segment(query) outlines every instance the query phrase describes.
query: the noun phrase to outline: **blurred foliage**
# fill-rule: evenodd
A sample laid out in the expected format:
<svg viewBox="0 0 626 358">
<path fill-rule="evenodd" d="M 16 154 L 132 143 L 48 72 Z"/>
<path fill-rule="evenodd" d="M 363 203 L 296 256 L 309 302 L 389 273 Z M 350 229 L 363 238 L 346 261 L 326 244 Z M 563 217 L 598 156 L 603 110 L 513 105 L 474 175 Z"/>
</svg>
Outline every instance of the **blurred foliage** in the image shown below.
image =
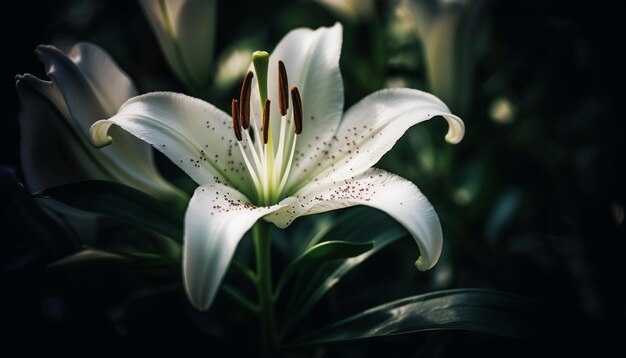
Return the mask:
<svg viewBox="0 0 626 358">
<path fill-rule="evenodd" d="M 445 237 L 445 254 L 432 272 L 420 273 L 412 267 L 418 251 L 411 239 L 398 240 L 349 274 L 323 298 L 326 306 L 312 310 L 307 324 L 313 328 L 380 303 L 443 288 L 475 287 L 497 289 L 539 300 L 552 308 L 559 321 L 550 344 L 529 344 L 521 341 L 467 333 L 442 332 L 383 338 L 371 342 L 330 346 L 311 353 L 333 356 L 378 356 L 384 354 L 408 356 L 461 355 L 469 350 L 486 355 L 518 355 L 556 352 L 573 354 L 612 353 L 619 347 L 619 331 L 608 328 L 622 323 L 626 314 L 626 299 L 619 276 L 625 244 L 624 207 L 626 203 L 623 168 L 626 128 L 618 107 L 621 100 L 624 59 L 618 50 L 621 31 L 618 6 L 611 2 L 531 1 L 517 2 L 485 0 L 480 31 L 470 49 L 471 99 L 463 115 L 467 130 L 466 137 L 457 147 L 444 143 L 445 121 L 435 121 L 412 128 L 377 165 L 415 182 L 438 210 Z M 43 78 L 43 68 L 32 53 L 38 43 L 52 43 L 65 50 L 77 41 L 91 41 L 106 49 L 135 81 L 142 93 L 157 90 L 185 91 L 170 70 L 137 3 L 89 0 L 49 1 L 12 1 L 2 23 L 9 39 L 3 69 L 2 101 L 6 109 L 0 151 L 0 165 L 17 169 L 17 180 L 10 170 L 2 170 L 2 235 L 0 316 L 11 333 L 3 350 L 74 352 L 212 352 L 223 348 L 232 354 L 251 353 L 236 340 L 256 336 L 256 327 L 247 326 L 246 312 L 240 312 L 222 295 L 209 313 L 197 313 L 188 306 L 176 274 L 154 277 L 136 272 L 82 272 L 46 271 L 45 266 L 79 250 L 81 244 L 62 222 L 45 214 L 19 185 L 19 133 L 17 123 L 18 100 L 12 84 L 13 75 L 29 72 Z M 295 27 L 319 27 L 342 21 L 345 27 L 341 64 L 346 94 L 346 109 L 370 92 L 388 86 L 405 86 L 429 91 L 424 49 L 416 30 L 402 20 L 401 1 L 371 1 L 372 9 L 353 17 L 315 1 L 267 1 L 261 2 L 219 2 L 214 73 L 239 51 L 271 49 L 284 34 Z M 284 233 L 275 229 L 277 268 L 282 268 L 307 244 L 298 240 L 331 224 L 342 213 L 301 218 Z M 127 252 L 147 249 L 125 244 L 150 236 L 137 228 L 115 221 L 98 238 L 99 247 Z M 225 110 L 238 90 L 239 79 L 219 76 L 206 99 Z M 195 185 L 166 159 L 158 156 L 158 166 L 172 182 L 191 193 Z M 250 259 L 250 239 L 244 240 L 237 254 L 244 262 Z M 236 285 L 244 284 L 243 278 L 233 271 L 226 280 Z M 352 222 L 382 214 L 365 209 Z M 232 324 L 227 328 L 219 324 L 228 313 Z"/>
</svg>

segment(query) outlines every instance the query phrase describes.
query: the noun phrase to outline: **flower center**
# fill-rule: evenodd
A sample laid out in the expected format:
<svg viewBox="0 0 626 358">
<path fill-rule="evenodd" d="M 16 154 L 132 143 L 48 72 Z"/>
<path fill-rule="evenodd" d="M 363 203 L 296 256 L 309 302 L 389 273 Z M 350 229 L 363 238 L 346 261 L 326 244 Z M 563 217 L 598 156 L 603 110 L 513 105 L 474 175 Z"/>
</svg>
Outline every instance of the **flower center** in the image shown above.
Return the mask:
<svg viewBox="0 0 626 358">
<path fill-rule="evenodd" d="M 280 115 L 280 129 L 275 147 L 270 121 L 270 114 L 271 102 L 267 95 L 267 73 L 269 56 L 267 52 L 257 51 L 252 56 L 258 84 L 262 117 L 260 129 L 256 121 L 251 121 L 250 99 L 254 73 L 250 70 L 243 80 L 239 99 L 232 99 L 232 121 L 233 131 L 256 192 L 258 205 L 270 205 L 276 203 L 282 198 L 293 162 L 297 138 L 302 131 L 302 100 L 298 89 L 295 85 L 289 89 L 287 74 L 284 62 L 278 61 L 278 108 Z M 294 131 L 288 129 L 290 121 L 294 124 Z M 289 100 L 291 96 L 292 109 L 289 113 Z"/>
</svg>

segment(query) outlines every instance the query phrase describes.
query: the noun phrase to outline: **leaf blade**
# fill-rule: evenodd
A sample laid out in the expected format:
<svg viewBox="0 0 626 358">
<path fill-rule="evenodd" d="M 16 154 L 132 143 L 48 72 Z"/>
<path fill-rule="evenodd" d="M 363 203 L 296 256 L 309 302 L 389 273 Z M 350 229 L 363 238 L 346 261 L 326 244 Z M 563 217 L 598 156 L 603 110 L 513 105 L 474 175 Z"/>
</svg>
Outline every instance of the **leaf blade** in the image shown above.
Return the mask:
<svg viewBox="0 0 626 358">
<path fill-rule="evenodd" d="M 61 185 L 56 187 L 45 189 L 33 194 L 37 198 L 54 200 L 75 208 L 101 214 L 129 223 L 134 224 L 170 237 L 178 242 L 182 242 L 183 212 L 178 212 L 156 199 L 147 194 L 133 188 L 114 182 L 95 180 L 90 180 Z"/>
<path fill-rule="evenodd" d="M 174 263 L 170 262 L 161 256 L 154 254 L 133 254 L 106 250 L 93 247 L 85 247 L 84 249 L 73 254 L 58 260 L 48 265 L 48 268 L 57 271 L 73 271 L 78 270 L 82 272 L 110 270 L 141 271 L 152 271 L 156 270 L 163 271 L 175 271 L 177 267 Z"/>
<path fill-rule="evenodd" d="M 303 253 L 286 267 L 279 279 L 275 295 L 279 296 L 283 288 L 295 273 L 304 271 L 311 268 L 311 266 L 318 266 L 322 263 L 335 260 L 352 258 L 363 254 L 374 248 L 374 242 L 359 243 L 331 240 L 333 241 L 325 241 L 312 246 Z"/>
<path fill-rule="evenodd" d="M 498 291 L 479 289 L 454 289 L 413 296 L 384 304 L 367 310 L 342 320 L 296 341 L 295 345 L 302 346 L 325 344 L 426 331 L 439 330 L 460 330 L 527 339 L 541 339 L 541 335 L 536 328 L 536 323 L 542 321 L 542 306 L 536 302 L 517 296 Z"/>
<path fill-rule="evenodd" d="M 372 249 L 358 256 L 332 262 L 326 263 L 325 267 L 321 267 L 312 275 L 303 280 L 307 282 L 304 286 L 294 290 L 299 294 L 293 297 L 287 307 L 285 316 L 290 318 L 285 323 L 283 330 L 283 334 L 287 333 L 292 326 L 300 319 L 304 317 L 327 292 L 338 284 L 344 276 L 373 255 L 381 251 L 382 249 L 406 235 L 404 231 L 398 228 L 392 228 L 380 234 L 372 239 L 374 246 Z"/>
<path fill-rule="evenodd" d="M 298 260 L 311 261 L 325 261 L 355 257 L 360 255 L 370 250 L 374 247 L 374 243 L 372 241 L 364 243 L 358 243 L 343 241 L 334 240 L 330 241 L 325 241 L 315 245 L 305 251 L 305 253 Z"/>
</svg>

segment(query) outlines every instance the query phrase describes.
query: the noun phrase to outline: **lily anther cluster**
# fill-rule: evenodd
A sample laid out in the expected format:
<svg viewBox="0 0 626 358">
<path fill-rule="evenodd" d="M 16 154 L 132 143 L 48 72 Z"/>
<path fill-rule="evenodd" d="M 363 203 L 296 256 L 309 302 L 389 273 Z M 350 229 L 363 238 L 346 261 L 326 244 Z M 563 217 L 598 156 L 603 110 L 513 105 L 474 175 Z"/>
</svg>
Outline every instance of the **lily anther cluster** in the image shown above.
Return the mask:
<svg viewBox="0 0 626 358">
<path fill-rule="evenodd" d="M 251 99 L 252 82 L 254 75 L 252 71 L 248 72 L 243 81 L 239 99 L 232 99 L 232 123 L 233 131 L 250 177 L 254 184 L 257 196 L 257 203 L 268 205 L 278 202 L 286 186 L 296 150 L 297 137 L 302 131 L 303 110 L 301 97 L 297 86 L 293 86 L 289 91 L 287 72 L 283 61 L 278 61 L 278 82 L 277 94 L 280 117 L 280 129 L 276 151 L 274 149 L 274 141 L 270 124 L 271 101 L 266 95 L 265 83 L 266 73 L 269 56 L 265 51 L 258 51 L 253 54 L 253 61 L 256 71 L 263 74 L 258 82 L 259 92 L 263 94 L 260 104 L 262 116 L 261 127 L 257 126 L 258 121 L 251 121 Z M 289 101 L 290 93 L 293 106 L 293 110 L 289 112 Z M 291 121 L 294 126 L 293 132 L 289 128 Z"/>
</svg>

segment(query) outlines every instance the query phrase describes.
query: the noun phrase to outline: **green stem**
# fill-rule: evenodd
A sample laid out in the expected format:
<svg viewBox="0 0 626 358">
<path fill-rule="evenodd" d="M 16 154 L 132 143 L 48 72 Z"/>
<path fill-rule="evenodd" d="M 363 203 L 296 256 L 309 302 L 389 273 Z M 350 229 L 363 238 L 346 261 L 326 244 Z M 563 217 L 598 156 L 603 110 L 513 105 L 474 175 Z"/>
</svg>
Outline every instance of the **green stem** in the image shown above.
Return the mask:
<svg viewBox="0 0 626 358">
<path fill-rule="evenodd" d="M 271 355 L 274 351 L 276 347 L 276 329 L 274 311 L 274 301 L 272 296 L 271 245 L 271 227 L 269 223 L 258 221 L 254 227 L 253 234 L 257 265 L 257 271 L 256 278 L 259 306 L 260 310 L 259 315 L 263 344 L 266 355 Z"/>
<path fill-rule="evenodd" d="M 233 259 L 232 263 L 231 263 L 233 268 L 237 270 L 254 284 L 256 285 L 256 275 L 251 268 L 250 268 L 245 264 L 237 259 Z"/>
<path fill-rule="evenodd" d="M 223 292 L 225 293 L 232 299 L 250 311 L 254 313 L 259 313 L 259 308 L 245 297 L 243 294 L 233 287 L 223 283 L 222 288 Z"/>
</svg>

